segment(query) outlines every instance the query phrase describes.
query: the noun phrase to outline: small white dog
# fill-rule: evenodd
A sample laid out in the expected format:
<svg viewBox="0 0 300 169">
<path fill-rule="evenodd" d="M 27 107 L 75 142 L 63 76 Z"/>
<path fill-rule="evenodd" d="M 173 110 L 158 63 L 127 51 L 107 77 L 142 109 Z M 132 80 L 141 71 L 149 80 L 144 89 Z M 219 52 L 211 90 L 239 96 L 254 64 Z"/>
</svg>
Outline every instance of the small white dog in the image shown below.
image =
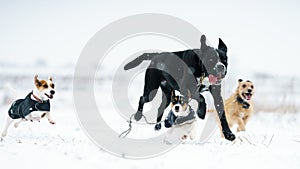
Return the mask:
<svg viewBox="0 0 300 169">
<path fill-rule="evenodd" d="M 168 128 L 172 127 L 171 128 L 167 133 L 167 134 L 164 141 L 167 143 L 171 143 L 170 142 L 168 138 L 172 135 L 176 135 L 175 137 L 179 138 L 183 141 L 189 138 L 192 140 L 195 138 L 196 134 L 195 126 L 196 122 L 196 118 L 195 113 L 192 108 L 188 105 L 188 98 L 184 97 L 179 91 L 174 91 L 173 93 L 172 91 L 171 102 L 171 110 L 168 115 L 164 122 L 165 122 L 165 127 Z"/>
<path fill-rule="evenodd" d="M 12 103 L 11 107 L 8 111 L 8 116 L 3 130 L 1 134 L 1 141 L 7 135 L 8 129 L 10 125 L 14 120 L 19 119 L 21 119 L 14 124 L 15 125 L 13 126 L 17 128 L 21 122 L 26 121 L 40 121 L 41 117 L 42 118 L 46 116 L 51 124 L 55 124 L 55 123 L 51 117 L 50 112 L 50 103 L 49 99 L 52 99 L 55 92 L 54 88 L 55 86 L 53 82 L 52 81 L 52 77 L 49 77 L 48 80 L 39 80 L 37 75 L 35 75 L 34 78 L 34 87 L 33 91 L 28 94 L 24 99 L 19 99 Z"/>
</svg>

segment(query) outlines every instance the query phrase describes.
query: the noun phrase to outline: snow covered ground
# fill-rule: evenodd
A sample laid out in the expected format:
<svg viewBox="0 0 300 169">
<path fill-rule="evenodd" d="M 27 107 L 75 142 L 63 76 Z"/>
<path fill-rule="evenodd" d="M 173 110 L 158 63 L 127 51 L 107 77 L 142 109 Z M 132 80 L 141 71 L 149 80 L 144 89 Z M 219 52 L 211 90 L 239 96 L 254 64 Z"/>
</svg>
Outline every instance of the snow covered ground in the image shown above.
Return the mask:
<svg viewBox="0 0 300 169">
<path fill-rule="evenodd" d="M 281 168 L 298 169 L 300 165 L 300 125 L 300 113 L 292 113 L 284 114 L 279 112 L 269 113 L 260 112 L 255 114 L 248 124 L 246 132 L 238 133 L 235 141 L 231 142 L 227 141 L 220 137 L 219 131 L 217 129 L 214 134 L 207 142 L 201 143 L 196 141 L 192 143 L 186 143 L 182 144 L 165 154 L 150 159 L 140 160 L 130 160 L 117 157 L 106 152 L 92 143 L 84 133 L 80 127 L 74 108 L 72 95 L 72 91 L 64 91 L 62 90 L 57 92 L 56 98 L 52 102 L 53 117 L 55 118 L 57 123 L 53 127 L 44 119 L 40 122 L 29 122 L 23 123 L 16 129 L 11 126 L 7 137 L 4 142 L 0 143 L 0 161 L 1 168 L 8 168 L 12 169 L 23 168 L 29 169 L 42 168 L 76 168 L 80 169 L 85 168 L 90 169 L 109 168 L 114 169 L 157 168 L 161 169 L 180 168 L 241 168 L 245 169 L 262 168 Z M 2 105 L 0 108 L 0 124 L 2 129 L 4 118 L 9 105 Z M 153 125 L 148 127 L 153 129 Z M 1 94 L 5 93 L 2 89 Z"/>
</svg>

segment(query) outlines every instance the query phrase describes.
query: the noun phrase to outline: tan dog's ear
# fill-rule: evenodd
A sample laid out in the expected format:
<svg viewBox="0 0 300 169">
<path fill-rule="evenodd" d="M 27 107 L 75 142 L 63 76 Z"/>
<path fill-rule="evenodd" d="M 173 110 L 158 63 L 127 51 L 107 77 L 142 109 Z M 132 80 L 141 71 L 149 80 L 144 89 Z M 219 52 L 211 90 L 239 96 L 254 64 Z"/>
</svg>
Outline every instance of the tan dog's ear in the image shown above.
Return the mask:
<svg viewBox="0 0 300 169">
<path fill-rule="evenodd" d="M 48 78 L 49 81 L 52 81 L 52 77 L 50 75 Z"/>
<path fill-rule="evenodd" d="M 38 75 L 35 75 L 34 78 L 34 84 L 37 86 L 41 86 L 41 84 L 39 80 L 38 79 Z"/>
<path fill-rule="evenodd" d="M 244 81 L 242 79 L 238 79 L 239 84 L 240 83 Z"/>
</svg>

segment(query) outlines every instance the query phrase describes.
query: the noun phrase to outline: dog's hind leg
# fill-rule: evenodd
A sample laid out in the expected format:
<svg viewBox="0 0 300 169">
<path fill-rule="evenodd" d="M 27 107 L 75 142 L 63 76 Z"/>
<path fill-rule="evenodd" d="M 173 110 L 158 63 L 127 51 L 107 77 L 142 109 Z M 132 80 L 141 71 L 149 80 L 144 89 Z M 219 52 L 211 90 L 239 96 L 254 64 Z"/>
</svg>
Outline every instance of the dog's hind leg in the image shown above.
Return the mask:
<svg viewBox="0 0 300 169">
<path fill-rule="evenodd" d="M 3 130 L 1 134 L 1 139 L 2 139 L 7 135 L 8 129 L 10 125 L 10 124 L 15 120 L 9 117 L 7 117 L 5 125 Z"/>
<path fill-rule="evenodd" d="M 157 70 L 148 68 L 146 71 L 145 78 L 144 91 L 143 96 L 140 97 L 138 109 L 134 117 L 136 121 L 139 121 L 142 117 L 143 108 L 144 104 L 149 102 L 152 101 L 156 94 L 160 84 L 161 78 L 161 72 Z"/>
</svg>

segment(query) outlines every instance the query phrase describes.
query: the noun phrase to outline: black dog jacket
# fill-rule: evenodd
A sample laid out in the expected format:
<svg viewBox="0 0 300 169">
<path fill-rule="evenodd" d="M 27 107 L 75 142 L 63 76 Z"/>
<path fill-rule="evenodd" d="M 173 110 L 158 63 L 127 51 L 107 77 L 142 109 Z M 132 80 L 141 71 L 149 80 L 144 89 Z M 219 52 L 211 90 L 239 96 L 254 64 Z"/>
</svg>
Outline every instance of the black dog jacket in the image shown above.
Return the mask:
<svg viewBox="0 0 300 169">
<path fill-rule="evenodd" d="M 190 111 L 188 115 L 186 116 L 184 116 L 176 117 L 173 112 L 172 109 L 170 111 L 167 117 L 164 122 L 166 128 L 169 128 L 173 126 L 174 125 L 180 125 L 188 121 L 193 120 L 196 118 L 195 115 L 195 113 L 193 109 L 189 106 Z"/>
<path fill-rule="evenodd" d="M 50 111 L 50 102 L 49 100 L 40 102 L 33 100 L 30 98 L 32 94 L 32 92 L 31 92 L 23 99 L 19 99 L 14 102 L 13 103 L 8 111 L 9 116 L 13 119 L 25 118 L 28 115 L 32 112 L 35 111 Z"/>
</svg>

